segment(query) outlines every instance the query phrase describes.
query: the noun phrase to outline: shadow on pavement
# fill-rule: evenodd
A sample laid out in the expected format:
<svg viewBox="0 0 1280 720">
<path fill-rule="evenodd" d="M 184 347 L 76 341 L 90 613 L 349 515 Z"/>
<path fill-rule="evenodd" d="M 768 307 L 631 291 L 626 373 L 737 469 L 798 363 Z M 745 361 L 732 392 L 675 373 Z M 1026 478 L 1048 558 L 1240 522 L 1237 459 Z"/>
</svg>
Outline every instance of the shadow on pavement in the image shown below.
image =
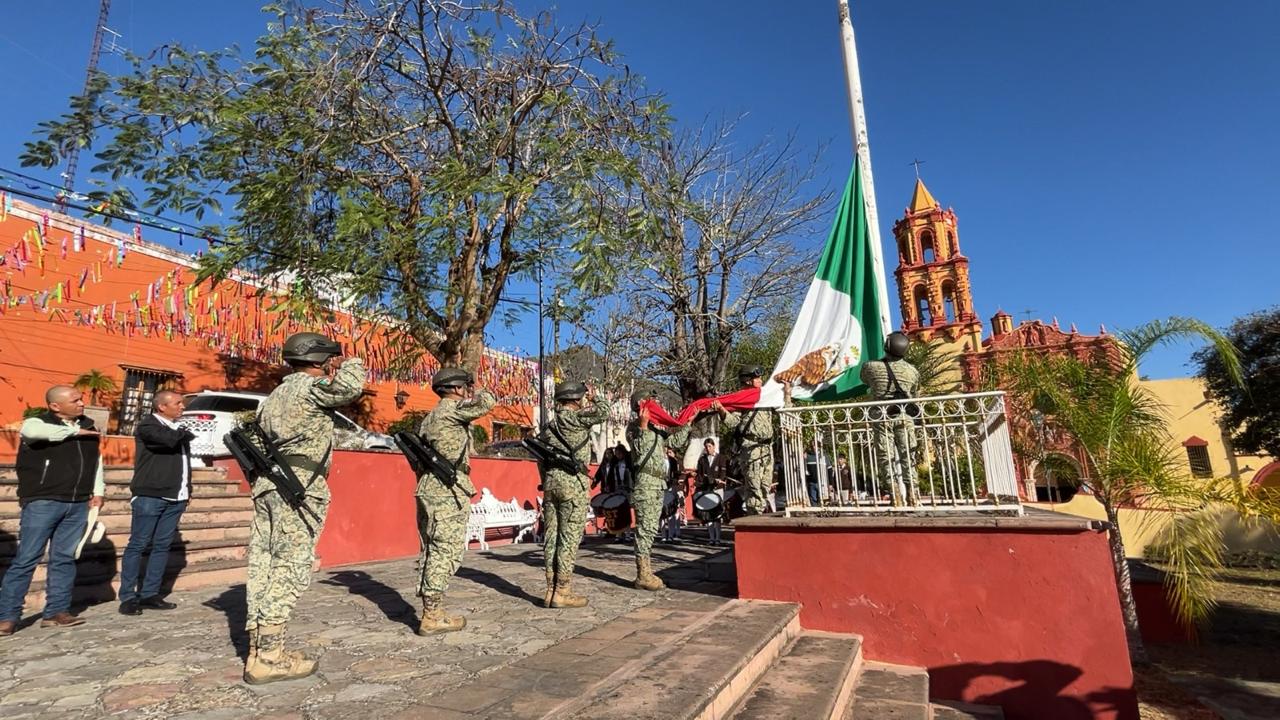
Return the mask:
<svg viewBox="0 0 1280 720">
<path fill-rule="evenodd" d="M 244 628 L 247 612 L 247 604 L 246 585 L 242 583 L 230 587 L 216 597 L 204 602 L 204 606 L 223 612 L 226 619 L 228 636 L 234 647 L 239 658 L 243 661 L 248 658 L 248 638 Z"/>
<path fill-rule="evenodd" d="M 349 593 L 363 597 L 373 603 L 388 619 L 406 626 L 416 631 L 418 626 L 416 610 L 397 590 L 375 579 L 366 572 L 358 570 L 331 571 L 329 578 L 319 581 L 324 584 L 347 588 Z"/>
</svg>

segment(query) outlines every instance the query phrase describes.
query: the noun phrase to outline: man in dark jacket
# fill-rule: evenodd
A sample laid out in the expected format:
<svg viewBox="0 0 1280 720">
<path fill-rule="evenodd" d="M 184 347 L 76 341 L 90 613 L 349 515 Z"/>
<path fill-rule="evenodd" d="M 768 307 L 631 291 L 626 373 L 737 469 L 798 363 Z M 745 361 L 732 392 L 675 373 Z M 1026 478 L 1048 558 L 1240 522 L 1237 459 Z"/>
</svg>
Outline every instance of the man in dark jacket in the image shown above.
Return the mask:
<svg viewBox="0 0 1280 720">
<path fill-rule="evenodd" d="M 159 592 L 174 534 L 191 494 L 191 467 L 190 442 L 195 436 L 177 423 L 185 408 L 185 399 L 180 393 L 163 389 L 154 396 L 154 413 L 143 418 L 135 429 L 135 466 L 131 486 L 133 497 L 131 501 L 132 516 L 130 537 L 122 558 L 119 613 L 127 615 L 140 615 L 144 609 L 172 610 L 176 605 L 161 598 Z M 149 559 L 139 587 L 139 578 L 143 554 L 149 551 Z"/>
<path fill-rule="evenodd" d="M 46 392 L 47 413 L 24 420 L 20 430 L 20 444 L 17 457 L 18 496 L 21 509 L 18 552 L 0 584 L 0 636 L 11 635 L 15 630 L 34 571 L 48 547 L 49 557 L 42 627 L 70 627 L 85 622 L 69 612 L 76 573 L 75 556 L 76 546 L 85 532 L 89 506 L 101 507 L 104 493 L 104 478 L 100 461 L 99 434 L 91 421 L 83 415 L 84 403 L 80 392 L 71 386 L 55 385 Z"/>
</svg>

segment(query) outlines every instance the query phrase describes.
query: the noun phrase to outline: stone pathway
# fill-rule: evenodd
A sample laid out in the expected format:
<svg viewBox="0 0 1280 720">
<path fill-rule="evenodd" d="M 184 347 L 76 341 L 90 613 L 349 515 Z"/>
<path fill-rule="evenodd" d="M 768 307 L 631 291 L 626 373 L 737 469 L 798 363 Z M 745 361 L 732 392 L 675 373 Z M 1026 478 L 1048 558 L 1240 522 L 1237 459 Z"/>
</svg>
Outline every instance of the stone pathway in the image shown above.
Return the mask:
<svg viewBox="0 0 1280 720">
<path fill-rule="evenodd" d="M 421 639 L 415 635 L 414 561 L 407 560 L 319 571 L 296 613 L 289 635 L 322 663 L 318 674 L 308 679 L 253 688 L 242 683 L 244 586 L 186 591 L 169 596 L 181 606 L 170 612 L 150 611 L 140 617 L 118 616 L 114 602 L 85 609 L 86 625 L 65 630 L 41 629 L 33 615 L 16 635 L 0 640 L 0 718 L 163 718 L 177 720 L 379 718 L 416 716 L 411 708 L 484 675 L 499 678 L 507 665 L 652 602 L 703 604 L 708 597 L 732 597 L 732 586 L 707 580 L 704 559 L 722 550 L 689 543 L 655 546 L 654 562 L 671 588 L 655 594 L 631 589 L 634 567 L 630 547 L 589 538 L 584 542 L 576 589 L 591 596 L 591 606 L 580 610 L 552 610 L 539 607 L 544 587 L 541 549 L 533 544 L 502 546 L 487 552 L 469 551 L 447 597 L 447 606 L 468 616 L 468 627 L 463 632 Z"/>
</svg>

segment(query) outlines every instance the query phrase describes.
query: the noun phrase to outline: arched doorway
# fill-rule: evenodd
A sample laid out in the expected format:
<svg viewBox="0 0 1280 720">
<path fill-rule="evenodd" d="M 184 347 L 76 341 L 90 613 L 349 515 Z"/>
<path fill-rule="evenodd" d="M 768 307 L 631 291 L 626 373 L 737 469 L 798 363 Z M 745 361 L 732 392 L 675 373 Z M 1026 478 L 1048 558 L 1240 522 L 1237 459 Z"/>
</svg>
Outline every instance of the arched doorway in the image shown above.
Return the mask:
<svg viewBox="0 0 1280 720">
<path fill-rule="evenodd" d="M 1250 482 L 1250 486 L 1255 489 L 1264 488 L 1276 492 L 1280 492 L 1280 460 L 1269 464 L 1257 471 Z"/>
<path fill-rule="evenodd" d="M 1035 484 L 1035 501 L 1058 503 L 1070 501 L 1079 490 L 1081 474 L 1077 462 L 1069 456 L 1051 453 L 1035 465 L 1032 474 Z"/>
</svg>

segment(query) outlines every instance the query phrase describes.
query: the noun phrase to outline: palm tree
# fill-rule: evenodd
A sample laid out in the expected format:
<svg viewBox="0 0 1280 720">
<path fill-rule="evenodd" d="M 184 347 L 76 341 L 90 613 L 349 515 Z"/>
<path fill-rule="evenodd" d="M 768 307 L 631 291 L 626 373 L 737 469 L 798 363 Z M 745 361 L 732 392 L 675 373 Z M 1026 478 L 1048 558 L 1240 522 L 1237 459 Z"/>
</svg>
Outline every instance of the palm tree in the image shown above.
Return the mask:
<svg viewBox="0 0 1280 720">
<path fill-rule="evenodd" d="M 919 383 L 916 394 L 920 396 L 944 395 L 960 392 L 961 387 L 958 355 L 956 351 L 948 349 L 946 343 L 938 337 L 927 342 L 912 342 L 909 346 L 905 359 L 919 372 Z"/>
<path fill-rule="evenodd" d="M 77 378 L 73 384 L 76 389 L 89 392 L 91 399 L 90 405 L 98 405 L 99 394 L 105 392 L 114 392 L 117 388 L 115 381 L 109 376 L 96 369 L 91 369 Z"/>
<path fill-rule="evenodd" d="M 1088 489 L 1102 505 L 1110 525 L 1109 542 L 1132 661 L 1146 663 L 1119 520 L 1119 509 L 1126 506 L 1175 511 L 1175 519 L 1166 529 L 1161 541 L 1169 562 L 1165 585 L 1178 619 L 1190 628 L 1206 618 L 1213 608 L 1213 582 L 1222 565 L 1223 544 L 1221 532 L 1209 508 L 1229 504 L 1248 517 L 1280 517 L 1272 497 L 1256 495 L 1229 479 L 1208 482 L 1191 478 L 1174 449 L 1161 404 L 1137 380 L 1138 363 L 1157 346 L 1187 339 L 1207 340 L 1235 382 L 1242 382 L 1236 350 L 1224 336 L 1198 320 L 1177 317 L 1151 323 L 1119 334 L 1114 356 L 1089 362 L 1069 356 L 1023 352 L 1003 360 L 995 372 L 1020 405 L 1042 411 L 1057 428 L 1073 437 L 1084 451 L 1092 471 Z"/>
</svg>

